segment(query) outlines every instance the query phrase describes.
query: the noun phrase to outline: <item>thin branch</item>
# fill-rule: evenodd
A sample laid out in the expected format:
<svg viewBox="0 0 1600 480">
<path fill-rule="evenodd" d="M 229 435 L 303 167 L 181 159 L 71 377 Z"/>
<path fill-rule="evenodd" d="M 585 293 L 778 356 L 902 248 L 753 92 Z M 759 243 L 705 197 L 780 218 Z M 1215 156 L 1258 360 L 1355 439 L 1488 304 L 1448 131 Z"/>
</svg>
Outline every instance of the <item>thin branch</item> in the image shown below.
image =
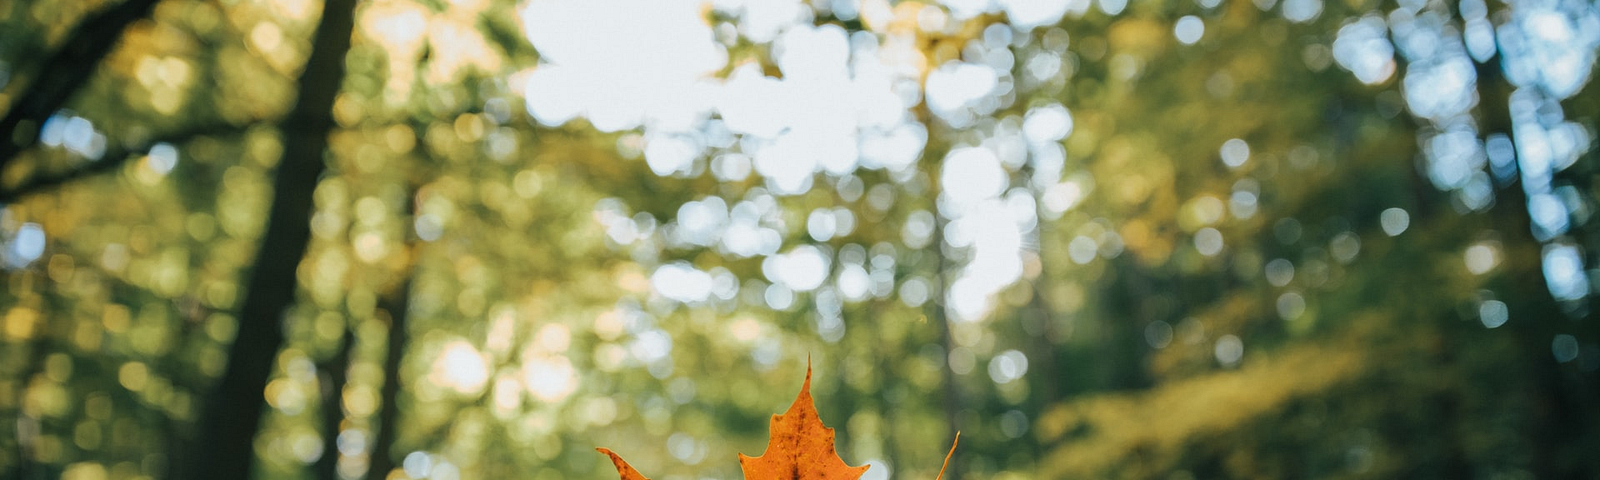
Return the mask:
<svg viewBox="0 0 1600 480">
<path fill-rule="evenodd" d="M 176 132 L 152 138 L 132 146 L 119 146 L 109 149 L 100 160 L 87 162 L 66 170 L 36 174 L 24 180 L 16 186 L 0 190 L 0 203 L 12 203 L 24 197 L 54 188 L 76 180 L 116 170 L 137 156 L 147 154 L 151 147 L 161 143 L 180 145 L 202 137 L 236 135 L 246 131 L 258 122 L 252 122 L 240 125 L 222 123 L 197 126 L 189 130 Z"/>
<path fill-rule="evenodd" d="M 16 97 L 16 103 L 0 119 L 0 173 L 4 170 L 19 153 L 36 140 L 38 127 L 51 115 L 62 108 L 87 82 L 102 61 L 111 51 L 128 27 L 138 21 L 149 17 L 157 0 L 127 0 L 121 3 L 91 15 L 81 23 L 61 46 L 43 62 L 25 90 Z"/>
</svg>

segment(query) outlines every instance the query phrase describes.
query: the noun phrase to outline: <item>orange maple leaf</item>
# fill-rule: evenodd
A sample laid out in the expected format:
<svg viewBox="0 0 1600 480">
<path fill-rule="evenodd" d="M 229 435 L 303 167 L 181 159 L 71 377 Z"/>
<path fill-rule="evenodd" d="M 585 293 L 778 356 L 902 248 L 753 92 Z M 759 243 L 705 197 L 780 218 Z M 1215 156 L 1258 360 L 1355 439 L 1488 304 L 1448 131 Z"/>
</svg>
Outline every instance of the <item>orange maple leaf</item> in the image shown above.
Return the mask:
<svg viewBox="0 0 1600 480">
<path fill-rule="evenodd" d="M 745 480 L 857 480 L 866 472 L 869 466 L 850 467 L 836 454 L 834 442 L 834 430 L 821 422 L 810 392 L 811 370 L 809 364 L 805 382 L 795 401 L 784 414 L 772 416 L 768 449 L 762 455 L 753 457 L 739 454 L 740 461 Z M 623 480 L 649 480 L 632 467 L 617 454 L 606 448 L 596 449 L 610 457 Z M 937 478 L 941 478 L 955 447 L 954 442 Z M 954 438 L 959 442 L 959 431 Z"/>
<path fill-rule="evenodd" d="M 809 391 L 811 372 L 809 364 L 805 382 L 797 398 L 784 414 L 772 416 L 770 427 L 770 437 L 767 450 L 763 455 L 752 457 L 740 454 L 739 459 L 746 480 L 820 480 L 824 479 L 857 480 L 869 466 L 850 467 L 835 452 L 835 434 L 833 429 L 824 425 L 820 419 Z"/>
<path fill-rule="evenodd" d="M 622 480 L 649 480 L 632 467 L 617 454 L 606 448 L 601 447 L 596 450 L 606 455 L 611 459 L 618 471 Z"/>
</svg>

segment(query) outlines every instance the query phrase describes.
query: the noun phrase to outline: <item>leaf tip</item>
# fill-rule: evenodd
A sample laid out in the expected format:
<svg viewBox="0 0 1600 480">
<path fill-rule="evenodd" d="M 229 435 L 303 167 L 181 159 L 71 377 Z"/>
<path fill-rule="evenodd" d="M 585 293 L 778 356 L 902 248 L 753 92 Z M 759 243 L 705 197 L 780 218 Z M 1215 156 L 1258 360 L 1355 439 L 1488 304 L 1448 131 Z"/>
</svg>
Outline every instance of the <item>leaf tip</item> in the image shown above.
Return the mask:
<svg viewBox="0 0 1600 480">
<path fill-rule="evenodd" d="M 596 447 L 597 451 L 608 456 L 611 460 L 616 468 L 622 480 L 649 480 L 632 467 L 615 452 L 607 448 L 601 447 Z"/>
<path fill-rule="evenodd" d="M 808 353 L 807 365 L 807 369 L 804 382 L 802 389 L 802 395 L 808 395 L 810 390 L 811 381 L 812 373 L 812 363 L 810 357 Z"/>
</svg>

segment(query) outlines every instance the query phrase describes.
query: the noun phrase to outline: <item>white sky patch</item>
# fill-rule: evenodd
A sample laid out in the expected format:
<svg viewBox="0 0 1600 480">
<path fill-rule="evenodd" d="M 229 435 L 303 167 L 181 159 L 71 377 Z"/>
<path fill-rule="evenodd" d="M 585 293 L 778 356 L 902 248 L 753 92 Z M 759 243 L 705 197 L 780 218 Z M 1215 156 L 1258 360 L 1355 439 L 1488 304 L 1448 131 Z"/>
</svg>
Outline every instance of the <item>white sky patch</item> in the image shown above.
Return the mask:
<svg viewBox="0 0 1600 480">
<path fill-rule="evenodd" d="M 1467 185 L 1475 172 L 1480 171 L 1487 163 L 1487 158 L 1474 130 L 1465 126 L 1458 126 L 1428 137 L 1423 146 L 1428 161 L 1428 176 L 1436 187 L 1445 190 L 1459 189 Z"/>
<path fill-rule="evenodd" d="M 1282 7 L 1282 13 L 1285 19 L 1297 23 L 1303 23 L 1308 22 L 1318 17 L 1322 11 L 1324 6 L 1322 0 L 1285 0 Z"/>
<path fill-rule="evenodd" d="M 771 47 L 784 79 L 764 77 L 752 67 L 743 67 L 728 81 L 726 94 L 718 104 L 719 113 L 726 119 L 730 130 L 770 142 L 755 142 L 763 147 L 753 153 L 755 170 L 769 180 L 769 185 L 779 194 L 798 194 L 808 189 L 810 176 L 817 171 L 838 175 L 848 174 L 862 165 L 863 150 L 869 150 L 873 158 L 870 166 L 908 167 L 925 144 L 926 134 L 918 129 L 903 127 L 908 121 L 906 107 L 892 87 L 897 77 L 877 60 L 873 46 L 856 49 L 853 64 L 851 44 L 844 30 L 832 24 L 818 27 L 798 26 L 786 30 Z"/>
<path fill-rule="evenodd" d="M 1126 7 L 1128 3 L 1128 0 L 1098 0 L 1098 4 L 1103 13 L 1108 15 L 1115 16 L 1121 13 Z"/>
<path fill-rule="evenodd" d="M 0 243 L 0 258 L 3 258 L 6 267 L 13 269 L 19 269 L 25 267 L 42 256 L 46 246 L 46 236 L 44 231 L 38 223 L 23 223 L 8 242 Z"/>
<path fill-rule="evenodd" d="M 168 143 L 158 143 L 151 147 L 148 153 L 148 164 L 151 169 L 159 174 L 164 175 L 170 172 L 177 165 L 179 158 L 179 153 L 177 148 Z"/>
<path fill-rule="evenodd" d="M 940 3 L 944 5 L 956 19 L 967 19 L 993 10 L 995 1 L 991 0 L 940 0 Z"/>
<path fill-rule="evenodd" d="M 718 237 L 729 222 L 729 212 L 727 204 L 722 198 L 713 196 L 697 201 L 691 201 L 680 206 L 676 216 L 677 228 L 674 232 L 678 240 L 685 243 L 700 246 L 709 246 L 715 243 Z"/>
<path fill-rule="evenodd" d="M 1053 25 L 1060 21 L 1068 10 L 1069 2 L 1065 0 L 997 0 L 1005 12 L 1010 25 L 1019 30 L 1024 31 L 1043 26 Z"/>
<path fill-rule="evenodd" d="M 534 0 L 522 10 L 527 37 L 541 54 L 541 64 L 525 76 L 526 106 L 536 121 L 551 127 L 582 117 L 602 132 L 641 131 L 643 162 L 658 176 L 692 175 L 705 161 L 718 179 L 736 180 L 759 174 L 765 188 L 742 201 L 708 197 L 685 204 L 659 231 L 618 213 L 606 225 L 615 242 L 624 246 L 660 233 L 671 248 L 710 248 L 735 258 L 765 257 L 761 270 L 772 283 L 764 296 L 772 308 L 790 308 L 796 292 L 828 290 L 850 302 L 895 292 L 892 271 L 868 270 L 859 258 L 833 269 L 832 251 L 806 244 L 783 251 L 783 237 L 799 227 L 815 241 L 827 241 L 851 234 L 857 220 L 848 210 L 819 208 L 797 225 L 785 225 L 774 197 L 804 194 L 816 183 L 847 176 L 861 168 L 904 172 L 918 163 L 930 133 L 909 110 L 924 102 L 947 124 L 958 127 L 997 110 L 1012 87 L 1010 38 L 1035 27 L 1054 24 L 1072 8 L 1069 1 L 957 0 L 923 8 L 924 27 L 1004 11 L 1011 22 L 985 31 L 986 54 L 971 62 L 952 61 L 927 74 L 912 37 L 848 32 L 836 25 L 812 25 L 812 9 L 798 0 L 711 0 L 711 9 L 734 18 L 742 39 L 767 46 L 780 75 L 768 77 L 758 63 L 735 65 L 725 79 L 714 76 L 728 66 L 728 54 L 709 23 L 703 2 L 668 0 Z M 940 212 L 953 221 L 947 234 L 970 252 L 969 261 L 948 294 L 955 316 L 974 322 L 987 314 L 994 294 L 1021 277 L 1023 238 L 1036 227 L 1039 202 L 1030 194 L 1006 196 L 1012 170 L 1022 167 L 1036 150 L 1048 159 L 1036 166 L 1058 179 L 1062 164 L 1060 141 L 1073 132 L 1073 118 L 1064 106 L 1053 104 L 1036 107 L 995 130 L 981 146 L 958 149 L 945 158 Z M 718 294 L 718 274 L 674 261 L 656 268 L 650 278 L 656 295 L 682 303 L 701 303 Z M 1054 210 L 1069 208 L 1084 191 L 1063 192 L 1047 204 Z M 863 18 L 882 15 L 869 4 L 859 9 Z M 939 226 L 929 213 L 928 233 Z"/>
<path fill-rule="evenodd" d="M 785 73 L 785 79 L 805 83 L 833 82 L 848 79 L 847 63 L 849 59 L 849 41 L 844 30 L 836 25 L 828 24 L 813 28 L 796 27 L 785 31 L 773 48 L 776 65 Z"/>
<path fill-rule="evenodd" d="M 434 384 L 454 390 L 462 394 L 473 394 L 482 390 L 489 378 L 488 360 L 469 343 L 463 340 L 454 340 L 446 344 L 432 366 L 429 379 Z"/>
<path fill-rule="evenodd" d="M 1539 86 L 1558 98 L 1565 98 L 1575 94 L 1587 83 L 1594 65 L 1596 48 L 1600 48 L 1600 13 L 1592 8 L 1558 8 L 1556 2 L 1515 2 L 1513 10 L 1513 21 L 1502 25 L 1499 34 L 1505 72 L 1509 81 L 1518 87 Z"/>
<path fill-rule="evenodd" d="M 785 126 L 782 117 L 771 113 L 782 105 L 783 94 L 781 81 L 763 75 L 756 64 L 746 64 L 737 68 L 730 76 L 724 86 L 723 93 L 718 102 L 717 108 L 729 130 L 735 133 L 765 137 L 776 137 Z"/>
<path fill-rule="evenodd" d="M 809 245 L 802 245 L 784 254 L 770 256 L 762 262 L 762 272 L 770 281 L 796 291 L 810 291 L 820 287 L 828 277 L 831 262 L 827 255 L 815 246 Z"/>
<path fill-rule="evenodd" d="M 786 28 L 800 21 L 809 20 L 810 10 L 798 0 L 716 0 L 712 2 L 715 8 L 739 16 L 738 27 L 741 35 L 756 43 L 765 43 L 771 41 Z"/>
<path fill-rule="evenodd" d="M 951 246 L 969 249 L 969 259 L 951 285 L 946 298 L 951 317 L 958 321 L 970 322 L 983 319 L 993 307 L 993 295 L 1020 278 L 1023 272 L 1022 251 L 1024 234 L 1036 225 L 1037 206 L 1030 196 L 1024 202 L 1014 196 L 1002 197 L 1009 184 L 1009 173 L 992 150 L 979 147 L 963 147 L 951 151 L 944 160 L 940 180 L 943 195 L 940 211 L 950 221 L 945 227 L 945 239 Z"/>
<path fill-rule="evenodd" d="M 775 254 L 781 245 L 781 235 L 767 216 L 775 214 L 775 203 L 770 196 L 762 195 L 750 200 L 739 202 L 729 211 L 729 223 L 720 240 L 720 250 L 737 258 L 746 258 L 761 255 Z"/>
<path fill-rule="evenodd" d="M 941 183 L 944 194 L 952 204 L 963 205 L 970 204 L 982 199 L 995 197 L 1005 190 L 1008 183 L 1007 174 L 994 153 L 985 148 L 965 147 L 953 150 L 946 156 L 941 175 Z"/>
<path fill-rule="evenodd" d="M 1457 30 L 1432 21 L 1408 19 L 1402 16 L 1391 21 L 1390 29 L 1396 45 L 1408 61 L 1409 65 L 1403 79 L 1403 94 L 1414 115 L 1431 120 L 1437 124 L 1453 123 L 1455 117 L 1464 114 L 1476 104 L 1476 71 Z"/>
<path fill-rule="evenodd" d="M 1352 72 L 1357 79 L 1366 84 L 1377 84 L 1387 80 L 1395 73 L 1394 47 L 1387 37 L 1387 26 L 1381 16 L 1370 15 L 1341 27 L 1332 45 L 1333 55 L 1339 65 Z"/>
<path fill-rule="evenodd" d="M 1069 111 L 1064 107 L 1058 104 L 1048 104 L 1030 109 L 1025 116 L 1023 123 L 1023 133 L 1029 142 L 1036 143 L 1056 142 L 1062 140 L 1071 133 L 1074 127 L 1074 123 Z"/>
<path fill-rule="evenodd" d="M 1193 15 L 1189 15 L 1181 18 L 1175 23 L 1174 32 L 1176 39 L 1181 43 L 1187 45 L 1191 45 L 1199 41 L 1202 37 L 1204 33 L 1204 22 L 1198 17 Z"/>
<path fill-rule="evenodd" d="M 665 176 L 680 172 L 686 172 L 691 169 L 695 160 L 700 157 L 702 151 L 700 143 L 691 137 L 682 135 L 651 135 L 646 140 L 646 145 L 643 153 L 648 167 L 657 175 Z"/>
<path fill-rule="evenodd" d="M 658 267 L 651 277 L 651 282 L 658 294 L 681 303 L 691 303 L 705 301 L 712 292 L 713 278 L 706 272 L 699 270 L 684 262 L 674 262 Z"/>
<path fill-rule="evenodd" d="M 552 127 L 583 116 L 599 130 L 608 132 L 644 128 L 644 159 L 655 174 L 666 176 L 693 173 L 698 162 L 734 152 L 743 155 L 742 162 L 722 162 L 717 175 L 739 176 L 744 165 L 763 177 L 770 192 L 791 196 L 810 190 L 815 172 L 846 176 L 858 168 L 904 169 L 914 164 L 927 140 L 927 132 L 908 111 L 917 103 L 919 70 L 906 68 L 902 45 L 883 46 L 872 32 L 852 37 L 837 25 L 811 26 L 811 8 L 793 0 L 715 0 L 711 8 L 739 18 L 740 35 L 757 43 L 770 43 L 772 58 L 782 78 L 767 77 L 756 64 L 737 65 L 724 81 L 712 76 L 727 65 L 728 55 L 708 24 L 700 2 L 671 0 L 534 0 L 523 11 L 527 36 L 541 54 L 541 65 L 527 75 L 526 104 L 534 119 Z M 993 70 L 974 65 L 972 73 L 988 76 L 989 91 L 995 82 Z"/>
<path fill-rule="evenodd" d="M 948 62 L 929 74 L 926 83 L 926 101 L 929 108 L 936 114 L 946 118 L 959 109 L 968 107 L 991 93 L 997 85 L 998 78 L 994 70 L 988 66 L 962 62 Z"/>
<path fill-rule="evenodd" d="M 652 328 L 637 333 L 634 341 L 629 344 L 629 352 L 637 359 L 645 363 L 650 363 L 668 359 L 673 347 L 673 342 L 671 336 L 661 329 Z"/>
<path fill-rule="evenodd" d="M 49 117 L 40 128 L 40 141 L 51 148 L 63 147 L 79 155 L 92 160 L 97 160 L 104 155 L 106 148 L 106 138 L 104 134 L 96 130 L 91 121 L 83 117 L 74 116 L 70 112 L 64 111 Z"/>
<path fill-rule="evenodd" d="M 1582 299 L 1588 294 L 1589 288 L 1588 278 L 1585 274 L 1581 251 L 1575 245 L 1554 244 L 1543 247 L 1543 271 L 1549 290 L 1556 299 L 1566 301 L 1574 301 Z"/>
<path fill-rule="evenodd" d="M 851 263 L 843 266 L 838 274 L 837 285 L 842 295 L 848 300 L 853 302 L 865 300 L 872 293 L 870 290 L 872 281 L 868 272 L 861 264 Z"/>
<path fill-rule="evenodd" d="M 708 107 L 702 97 L 708 92 L 701 80 L 727 63 L 727 54 L 701 16 L 701 2 L 685 0 L 613 0 L 577 1 L 535 0 L 522 9 L 525 34 L 541 55 L 541 66 L 529 74 L 525 97 L 530 113 L 544 125 L 559 125 L 577 116 L 585 116 L 601 131 L 620 131 L 650 124 L 678 131 L 694 128 Z"/>
<path fill-rule="evenodd" d="M 805 145 L 803 135 L 783 135 L 769 145 L 762 147 L 754 152 L 755 162 L 755 170 L 769 180 L 768 186 L 778 195 L 793 195 L 805 192 L 810 188 L 813 174 L 817 168 L 818 160 L 812 153 L 813 145 Z M 750 145 L 761 145 L 752 141 Z"/>
<path fill-rule="evenodd" d="M 810 212 L 807 218 L 806 226 L 808 234 L 816 241 L 821 242 L 826 242 L 836 235 L 840 234 L 839 227 L 838 216 L 834 215 L 832 210 L 824 208 L 819 208 Z"/>
<path fill-rule="evenodd" d="M 1022 270 L 1021 258 L 1016 254 L 1022 246 L 1022 233 L 1000 202 L 986 201 L 976 210 L 981 214 L 963 218 L 962 222 L 971 224 L 966 230 L 973 232 L 973 261 L 967 266 L 965 275 L 975 278 L 995 290 L 1018 279 Z"/>
<path fill-rule="evenodd" d="M 1380 222 L 1382 230 L 1391 237 L 1400 235 L 1409 227 L 1410 219 L 1408 212 L 1403 209 L 1396 207 L 1385 209 L 1380 215 Z"/>
<path fill-rule="evenodd" d="M 1013 349 L 1004 351 L 991 359 L 988 370 L 991 378 L 996 384 L 1005 384 L 1019 379 L 1028 372 L 1028 360 L 1025 354 Z"/>
<path fill-rule="evenodd" d="M 531 346 L 522 353 L 522 379 L 530 395 L 543 402 L 558 402 L 565 399 L 579 388 L 579 380 L 576 370 L 564 355 L 541 352 Z"/>
<path fill-rule="evenodd" d="M 1230 168 L 1237 168 L 1243 166 L 1250 156 L 1250 149 L 1248 143 L 1241 139 L 1234 138 L 1225 141 L 1219 150 L 1219 154 L 1223 162 Z"/>
<path fill-rule="evenodd" d="M 890 170 L 902 170 L 912 165 L 917 159 L 927 141 L 927 129 L 919 123 L 902 123 L 891 130 L 866 133 L 861 140 L 861 166 L 870 169 L 880 168 Z"/>
</svg>

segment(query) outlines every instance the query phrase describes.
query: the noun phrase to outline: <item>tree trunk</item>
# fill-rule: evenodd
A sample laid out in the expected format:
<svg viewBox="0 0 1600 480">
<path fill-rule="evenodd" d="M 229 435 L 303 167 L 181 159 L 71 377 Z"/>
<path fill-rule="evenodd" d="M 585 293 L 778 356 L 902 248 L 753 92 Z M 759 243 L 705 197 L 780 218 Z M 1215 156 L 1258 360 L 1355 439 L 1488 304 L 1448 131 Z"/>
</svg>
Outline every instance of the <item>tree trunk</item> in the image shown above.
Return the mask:
<svg viewBox="0 0 1600 480">
<path fill-rule="evenodd" d="M 380 406 L 376 436 L 371 450 L 367 480 L 384 480 L 395 466 L 392 450 L 397 438 L 398 409 L 397 401 L 400 388 L 400 369 L 408 339 L 407 326 L 411 281 L 409 276 L 394 292 L 379 305 L 389 316 L 388 344 L 384 364 L 384 382 L 380 391 Z"/>
<path fill-rule="evenodd" d="M 277 168 L 273 198 L 267 224 L 239 313 L 239 328 L 225 372 L 206 403 L 197 448 L 206 450 L 195 455 L 196 467 L 192 472 L 196 479 L 249 479 L 255 455 L 253 445 L 264 408 L 263 390 L 270 376 L 276 355 L 284 342 L 282 319 L 295 298 L 297 287 L 297 268 L 307 249 L 311 234 L 309 223 L 313 208 L 313 192 L 326 166 L 323 158 L 329 133 L 334 127 L 331 110 L 344 77 L 344 65 L 353 30 L 355 0 L 328 0 L 324 6 L 310 56 L 298 80 L 299 96 L 288 117 L 282 122 L 283 152 Z"/>
<path fill-rule="evenodd" d="M 340 456 L 338 441 L 343 421 L 345 417 L 342 406 L 343 391 L 347 383 L 351 352 L 354 344 L 354 332 L 346 328 L 338 350 L 321 368 L 322 396 L 322 411 L 324 442 L 323 451 L 315 466 L 316 477 L 320 480 L 340 480 L 337 467 Z"/>
</svg>

